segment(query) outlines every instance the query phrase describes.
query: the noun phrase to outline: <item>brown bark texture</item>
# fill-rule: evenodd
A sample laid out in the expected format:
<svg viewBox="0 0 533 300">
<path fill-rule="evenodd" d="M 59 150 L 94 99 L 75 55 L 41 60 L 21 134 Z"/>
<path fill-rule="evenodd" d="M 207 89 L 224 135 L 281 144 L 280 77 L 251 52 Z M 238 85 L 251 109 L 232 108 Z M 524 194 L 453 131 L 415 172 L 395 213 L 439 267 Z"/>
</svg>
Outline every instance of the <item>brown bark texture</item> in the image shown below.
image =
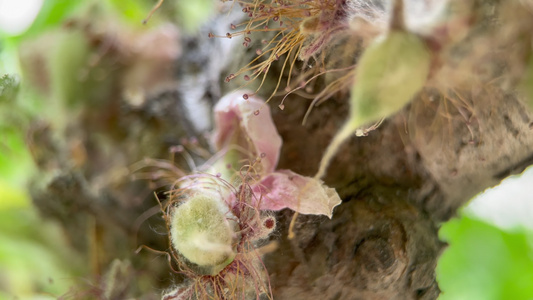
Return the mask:
<svg viewBox="0 0 533 300">
<path fill-rule="evenodd" d="M 288 226 L 293 213 L 285 210 L 278 213 L 278 229 L 271 239 L 279 242 L 278 249 L 263 256 L 275 299 L 436 299 L 440 291 L 434 274 L 438 259 L 446 245 L 437 238 L 440 225 L 455 215 L 458 208 L 479 192 L 498 183 L 507 176 L 518 173 L 533 162 L 533 115 L 518 88 L 531 50 L 533 5 L 526 1 L 450 1 L 465 10 L 464 16 L 446 27 L 442 37 L 427 40 L 435 54 L 428 84 L 406 108 L 363 137 L 354 137 L 342 146 L 329 168 L 324 182 L 337 189 L 343 200 L 331 219 L 315 216 L 300 216 L 296 219 L 294 240 L 287 239 Z M 169 150 L 179 145 L 188 151 L 197 163 L 202 163 L 201 153 L 208 150 L 205 134 L 209 130 L 212 107 L 221 96 L 235 86 L 224 82 L 224 77 L 241 66 L 251 55 L 230 45 L 230 39 L 207 39 L 210 27 L 194 37 L 184 34 L 172 41 L 179 45 L 181 54 L 175 59 L 132 53 L 124 60 L 124 50 L 106 39 L 105 33 L 73 28 L 92 40 L 93 48 L 106 47 L 101 64 L 115 65 L 110 85 L 105 94 L 86 101 L 73 112 L 64 128 L 54 128 L 44 120 L 34 123 L 28 134 L 28 141 L 41 173 L 32 186 L 32 197 L 43 215 L 59 221 L 74 248 L 86 257 L 91 269 L 90 279 L 96 294 L 106 291 L 116 299 L 131 298 L 158 299 L 162 290 L 181 280 L 172 273 L 165 257 L 148 251 L 133 252 L 142 244 L 164 252 L 169 246 L 164 225 L 153 191 L 163 198 L 164 187 L 139 178 L 151 173 L 136 172 L 135 166 L 154 164 L 144 158 L 173 160 L 185 169 L 187 165 L 183 157 Z M 322 153 L 347 116 L 349 95 L 341 90 L 313 110 L 305 124 L 301 123 L 311 101 L 294 93 L 286 98 L 284 110 L 276 108 L 282 97 L 274 97 L 270 102 L 275 122 L 284 142 L 279 167 L 311 176 L 316 172 Z M 166 71 L 161 80 L 145 89 L 143 102 L 136 102 L 124 96 L 125 78 L 143 63 L 156 74 Z M 128 268 L 112 273 L 124 284 L 108 287 L 103 279 L 113 259 L 132 262 Z M 260 94 L 269 95 L 279 75 L 280 66 L 274 65 Z M 228 28 L 233 15 L 223 14 L 213 21 L 211 28 Z M 368 43 L 367 37 L 361 36 L 344 40 L 361 46 Z M 190 102 L 196 103 L 199 116 L 191 116 Z"/>
</svg>

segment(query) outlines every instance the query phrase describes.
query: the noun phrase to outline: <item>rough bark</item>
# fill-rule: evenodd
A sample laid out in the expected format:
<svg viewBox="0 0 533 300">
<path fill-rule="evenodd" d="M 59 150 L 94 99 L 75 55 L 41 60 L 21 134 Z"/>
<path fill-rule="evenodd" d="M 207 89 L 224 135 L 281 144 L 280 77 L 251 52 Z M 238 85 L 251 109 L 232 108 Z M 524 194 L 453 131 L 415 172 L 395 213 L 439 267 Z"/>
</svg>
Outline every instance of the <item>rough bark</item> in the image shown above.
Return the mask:
<svg viewBox="0 0 533 300">
<path fill-rule="evenodd" d="M 472 135 L 458 110 L 448 115 L 455 124 L 452 136 L 446 129 L 439 132 L 427 124 L 435 121 L 435 114 L 417 115 L 414 124 L 407 124 L 409 109 L 396 116 L 367 137 L 355 138 L 345 146 L 331 167 L 327 180 L 337 188 L 345 202 L 336 212 L 333 219 L 308 217 L 300 219 L 295 240 L 286 243 L 268 258 L 274 288 L 282 299 L 313 299 L 318 295 L 326 299 L 435 299 L 440 294 L 434 273 L 439 255 L 446 246 L 438 240 L 437 232 L 440 224 L 454 215 L 458 207 L 482 190 L 496 184 L 505 176 L 520 172 L 530 163 L 533 133 L 529 125 L 533 117 L 516 98 L 509 94 L 506 100 L 486 105 L 476 106 L 476 137 L 482 141 L 470 142 Z M 289 167 L 296 158 L 307 163 L 301 170 L 311 174 L 332 131 L 332 124 L 338 123 L 337 117 L 322 117 L 333 112 L 342 112 L 341 105 L 331 103 L 317 112 L 316 130 L 295 129 L 288 124 L 290 118 L 298 119 L 298 114 L 291 110 L 291 117 L 277 116 L 284 140 L 298 139 L 298 143 L 285 146 L 283 167 Z M 415 108 L 422 99 L 416 99 L 411 110 Z M 279 264 L 279 260 L 291 262 Z M 491 99 L 494 95 L 483 99 Z"/>
<path fill-rule="evenodd" d="M 518 10 L 520 5 L 480 1 L 471 3 L 473 24 L 465 38 L 445 51 L 441 64 L 425 90 L 406 108 L 365 137 L 353 138 L 342 148 L 329 169 L 325 182 L 337 188 L 344 201 L 331 220 L 323 217 L 301 216 L 296 220 L 295 239 L 287 240 L 287 229 L 292 213 L 285 211 L 279 213 L 278 249 L 264 257 L 275 299 L 436 299 L 439 293 L 434 271 L 439 255 L 445 247 L 437 235 L 440 224 L 453 216 L 458 208 L 478 192 L 496 184 L 506 176 L 520 172 L 533 162 L 533 115 L 522 102 L 516 88 L 523 66 L 523 58 L 529 56 L 531 35 L 524 34 L 531 25 L 525 18 L 531 12 Z M 145 157 L 168 158 L 168 148 L 180 144 L 192 152 L 206 146 L 202 127 L 194 124 L 187 107 L 192 100 L 203 101 L 208 109 L 222 93 L 223 65 L 212 62 L 228 51 L 226 41 L 206 39 L 207 34 L 180 39 L 185 54 L 174 65 L 177 88 L 156 93 L 138 107 L 122 101 L 119 90 L 112 90 L 96 108 L 85 108 L 78 118 L 71 121 L 64 135 L 58 137 L 45 125 L 34 126 L 29 135 L 36 160 L 46 176 L 36 183 L 32 193 L 35 202 L 44 215 L 61 221 L 74 246 L 92 259 L 94 274 L 101 275 L 113 258 L 132 259 L 136 269 L 145 271 L 164 289 L 172 279 L 165 258 L 154 264 L 153 254 L 143 252 L 135 256 L 131 251 L 142 244 L 161 250 L 168 247 L 165 237 L 153 232 L 165 230 L 151 192 L 155 188 L 142 181 L 132 181 L 129 167 Z M 347 96 L 339 94 L 315 109 L 305 126 L 300 124 L 310 102 L 294 96 L 287 98 L 284 111 L 276 109 L 278 98 L 272 100 L 275 121 L 284 141 L 279 167 L 312 176 L 328 142 L 344 121 L 347 113 Z M 147 298 L 157 298 L 157 291 L 137 291 L 130 293 Z M 456 66 L 465 64 L 484 67 L 471 68 L 463 81 L 463 69 Z M 509 12 L 516 13 L 518 18 L 509 18 Z M 506 26 L 505 22 L 512 22 L 512 31 Z"/>
</svg>

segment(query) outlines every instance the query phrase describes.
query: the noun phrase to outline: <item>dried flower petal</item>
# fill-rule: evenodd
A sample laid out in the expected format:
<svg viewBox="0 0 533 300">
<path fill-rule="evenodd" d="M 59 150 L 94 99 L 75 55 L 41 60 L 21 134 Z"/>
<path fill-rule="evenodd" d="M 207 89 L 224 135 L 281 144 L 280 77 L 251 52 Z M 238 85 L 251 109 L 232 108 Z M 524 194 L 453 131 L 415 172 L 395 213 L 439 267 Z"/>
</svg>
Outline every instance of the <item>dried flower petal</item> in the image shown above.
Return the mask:
<svg viewBox="0 0 533 300">
<path fill-rule="evenodd" d="M 280 210 L 285 208 L 289 208 L 302 214 L 326 215 L 331 219 L 334 208 L 342 202 L 335 189 L 327 187 L 321 181 L 314 178 L 299 175 L 289 170 L 280 170 L 273 173 L 265 175 L 261 180 L 254 188 L 254 192 L 261 201 L 259 206 L 261 210 Z"/>
<path fill-rule="evenodd" d="M 259 177 L 258 181 L 251 186 L 260 210 L 279 210 L 288 208 L 303 214 L 310 214 L 325 215 L 331 218 L 334 207 L 340 204 L 341 200 L 335 190 L 324 185 L 320 180 L 299 175 L 289 170 L 274 171 L 278 160 L 282 141 L 270 115 L 270 110 L 261 99 L 256 96 L 249 96 L 246 100 L 242 97 L 246 92 L 238 91 L 223 97 L 215 107 L 215 121 L 214 144 L 218 150 L 231 146 L 235 144 L 251 152 L 250 160 L 260 158 L 260 168 L 255 168 Z M 226 200 L 230 206 L 237 201 L 231 194 Z"/>
<path fill-rule="evenodd" d="M 249 151 L 253 157 L 247 157 L 252 160 L 261 156 L 261 173 L 268 173 L 273 172 L 278 161 L 282 140 L 276 129 L 271 116 L 269 107 L 258 97 L 244 91 L 237 91 L 224 96 L 215 107 L 215 131 L 213 136 L 213 140 L 216 148 L 220 150 L 232 144 L 236 143 L 241 147 Z M 248 95 L 248 100 L 243 98 L 244 93 Z"/>
</svg>

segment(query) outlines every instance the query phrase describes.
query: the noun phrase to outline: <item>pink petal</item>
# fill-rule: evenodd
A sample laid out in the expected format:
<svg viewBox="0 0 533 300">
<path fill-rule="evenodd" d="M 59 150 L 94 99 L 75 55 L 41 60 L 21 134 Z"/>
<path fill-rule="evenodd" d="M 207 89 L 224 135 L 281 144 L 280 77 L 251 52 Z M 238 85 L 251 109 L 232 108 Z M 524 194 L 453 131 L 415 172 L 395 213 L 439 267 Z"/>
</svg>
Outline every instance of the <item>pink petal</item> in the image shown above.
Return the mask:
<svg viewBox="0 0 533 300">
<path fill-rule="evenodd" d="M 262 170 L 259 171 L 264 174 L 273 172 L 278 161 L 282 141 L 273 122 L 270 112 L 269 106 L 265 104 L 263 100 L 256 96 L 248 96 L 247 101 L 243 97 L 244 94 L 251 95 L 251 93 L 246 91 L 236 91 L 225 96 L 219 101 L 215 107 L 215 128 L 213 140 L 218 151 L 239 140 L 239 146 L 251 152 L 252 160 L 258 157 L 261 157 Z M 240 136 L 244 138 L 234 138 Z"/>
<path fill-rule="evenodd" d="M 334 208 L 342 202 L 335 189 L 327 187 L 319 180 L 309 177 L 299 175 L 289 170 L 281 170 L 264 176 L 259 183 L 253 188 L 257 199 L 260 199 L 260 210 L 280 210 L 285 208 L 289 208 L 302 214 L 326 215 L 331 219 Z"/>
</svg>

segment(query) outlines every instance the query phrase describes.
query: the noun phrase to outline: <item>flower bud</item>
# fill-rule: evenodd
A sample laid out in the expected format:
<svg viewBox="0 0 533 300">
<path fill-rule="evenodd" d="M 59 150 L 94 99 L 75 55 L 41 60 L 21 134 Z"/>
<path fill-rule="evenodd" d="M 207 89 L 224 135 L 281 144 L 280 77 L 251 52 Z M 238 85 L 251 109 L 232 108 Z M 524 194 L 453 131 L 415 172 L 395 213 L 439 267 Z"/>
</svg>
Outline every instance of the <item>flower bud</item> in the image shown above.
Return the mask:
<svg viewBox="0 0 533 300">
<path fill-rule="evenodd" d="M 216 274 L 234 260 L 235 256 L 235 247 L 237 236 L 238 225 L 235 217 L 229 211 L 228 207 L 218 194 L 201 191 L 194 194 L 184 203 L 174 209 L 171 219 L 170 229 L 172 246 L 184 257 L 190 262 L 206 269 L 212 275 Z"/>
</svg>

